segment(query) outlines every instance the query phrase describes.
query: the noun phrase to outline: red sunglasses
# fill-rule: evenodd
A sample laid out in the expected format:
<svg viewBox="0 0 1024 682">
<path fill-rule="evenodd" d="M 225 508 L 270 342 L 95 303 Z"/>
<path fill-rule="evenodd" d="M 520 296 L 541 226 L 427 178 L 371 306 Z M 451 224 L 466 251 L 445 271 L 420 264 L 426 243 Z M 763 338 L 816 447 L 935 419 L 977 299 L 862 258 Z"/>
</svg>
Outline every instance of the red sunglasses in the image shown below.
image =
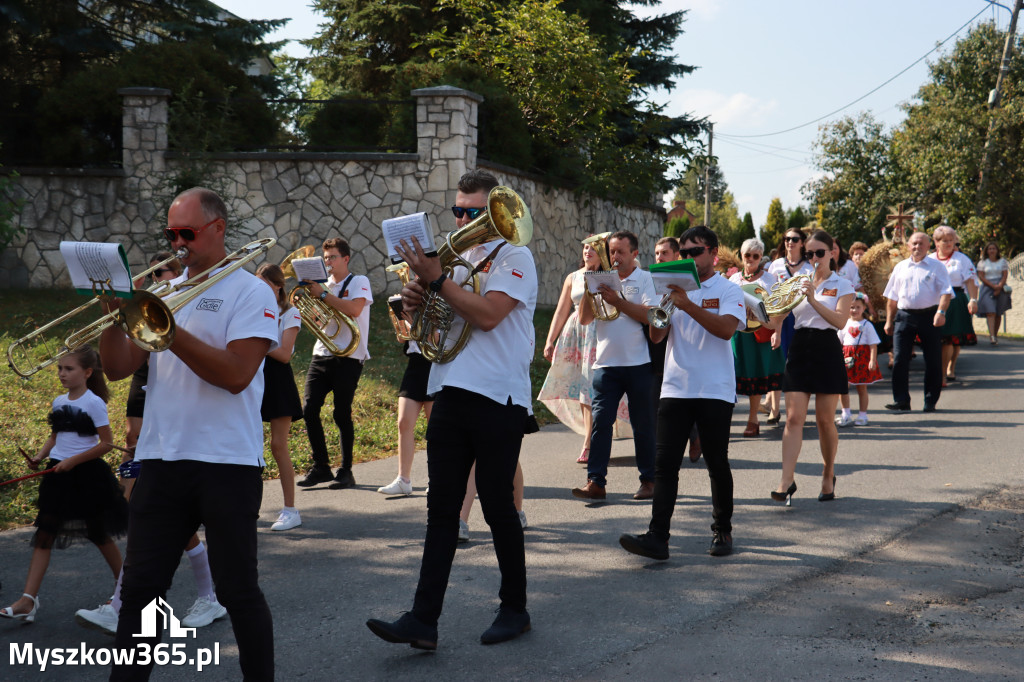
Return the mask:
<svg viewBox="0 0 1024 682">
<path fill-rule="evenodd" d="M 177 237 L 189 242 L 194 241 L 199 233 L 222 218 L 216 218 L 199 228 L 185 227 L 169 227 L 164 230 L 164 235 L 168 241 L 173 243 Z"/>
</svg>

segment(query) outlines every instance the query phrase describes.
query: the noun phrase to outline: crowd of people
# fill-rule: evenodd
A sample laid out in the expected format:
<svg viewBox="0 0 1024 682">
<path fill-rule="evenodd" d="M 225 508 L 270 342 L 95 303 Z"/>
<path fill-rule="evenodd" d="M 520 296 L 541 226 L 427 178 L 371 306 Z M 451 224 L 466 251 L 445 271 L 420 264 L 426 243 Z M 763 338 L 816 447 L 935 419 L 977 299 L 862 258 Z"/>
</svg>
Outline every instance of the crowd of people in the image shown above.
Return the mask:
<svg viewBox="0 0 1024 682">
<path fill-rule="evenodd" d="M 941 225 L 932 236 L 916 231 L 909 239 L 910 258 L 896 265 L 885 289 L 884 324 L 864 293 L 856 263 L 868 248 L 857 241 L 848 252 L 826 231 L 790 229 L 771 255 L 759 239 L 747 239 L 740 247 L 742 266 L 723 272 L 717 233 L 702 225 L 654 244 L 655 262 L 691 259 L 699 287 L 656 286 L 637 235 L 625 230 L 584 240 L 579 267 L 566 276 L 542 353 L 552 364 L 538 398 L 584 439 L 576 461 L 586 467 L 586 481 L 566 494 L 596 504 L 605 499 L 613 437 L 632 437 L 639 485 L 632 498 L 653 501 L 647 531 L 619 537 L 623 550 L 658 560 L 667 559 L 681 465 L 704 458 L 709 478 L 712 512 L 710 556 L 732 553 L 733 478 L 728 453 L 736 396 L 747 396 L 745 438 L 760 438 L 762 413 L 769 427 L 783 422 L 780 480 L 768 498 L 789 505 L 797 491 L 795 472 L 812 397 L 822 465 L 818 502 L 835 501 L 840 428 L 869 425 L 867 386 L 882 380 L 878 358 L 892 345 L 892 411 L 910 411 L 909 363 L 917 343 L 925 360 L 924 412 L 935 411 L 943 388 L 955 381 L 960 348 L 976 343 L 971 315 L 988 317 L 991 343 L 997 344 L 996 317 L 1010 305 L 1006 263 L 992 243 L 976 267 L 957 249 L 956 231 Z M 349 271 L 351 252 L 346 240 L 334 236 L 321 244 L 328 282 L 310 283 L 305 292 L 351 323 L 310 320 L 289 303 L 282 267 L 263 263 L 253 275 L 238 269 L 214 284 L 201 302 L 175 312 L 177 332 L 168 352 L 145 352 L 115 326 L 103 331 L 96 349 L 85 347 L 60 359 L 58 374 L 66 392 L 53 402 L 50 438 L 28 462 L 35 469 L 47 460 L 24 595 L 0 611 L 0 617 L 32 623 L 39 613 L 39 592 L 52 550 L 79 536 L 95 544 L 111 569 L 114 591 L 108 603 L 76 613 L 78 623 L 114 634 L 118 648 L 160 638 L 139 638 L 142 609 L 166 593 L 183 551 L 190 559 L 199 595 L 183 624 L 199 628 L 227 615 L 234 629 L 242 672 L 247 679 L 271 679 L 274 671 L 273 622 L 256 571 L 264 444 L 262 421 L 269 424 L 270 449 L 281 475 L 284 505 L 270 529 L 279 533 L 301 526 L 294 487 L 353 488 L 353 397 L 366 360 L 372 294 L 368 277 Z M 405 316 L 441 302 L 474 331 L 450 362 L 430 362 L 415 339 L 406 342 L 407 365 L 398 396 L 399 456 L 397 478 L 376 490 L 383 495 L 411 495 L 416 421 L 422 413 L 427 423 L 427 520 L 419 580 L 411 610 L 395 621 L 368 619 L 368 629 L 385 641 L 431 650 L 437 647 L 437 627 L 457 543 L 468 540 L 470 511 L 477 497 L 490 530 L 501 576 L 498 616 L 480 638 L 485 645 L 513 639 L 531 628 L 526 589 L 524 478 L 519 456 L 524 435 L 535 430 L 530 379 L 538 282 L 532 251 L 495 237 L 460 254 L 473 268 L 448 269 L 414 239 L 397 247 L 413 275 L 401 292 Z M 182 281 L 224 260 L 227 208 L 211 190 L 196 187 L 179 195 L 168 210 L 166 238 L 183 259 L 157 254 L 152 280 Z M 133 378 L 126 414 L 128 439 L 118 482 L 101 457 L 112 449 L 106 382 Z M 484 214 L 498 179 L 484 171 L 471 171 L 459 180 L 452 209 L 458 229 Z M 332 329 L 314 346 L 301 401 L 290 363 L 302 323 Z M 289 428 L 303 420 L 314 463 L 297 482 L 288 448 Z M 340 467 L 335 472 L 319 414 L 329 393 L 339 434 Z M 760 315 L 757 306 L 788 281 L 795 303 Z M 111 679 L 147 679 L 151 665 L 115 665 Z M 856 418 L 848 401 L 851 385 L 859 396 Z M 124 558 L 114 540 L 128 532 Z M 478 292 L 458 283 L 477 276 Z M 587 273 L 607 275 L 592 289 Z"/>
</svg>

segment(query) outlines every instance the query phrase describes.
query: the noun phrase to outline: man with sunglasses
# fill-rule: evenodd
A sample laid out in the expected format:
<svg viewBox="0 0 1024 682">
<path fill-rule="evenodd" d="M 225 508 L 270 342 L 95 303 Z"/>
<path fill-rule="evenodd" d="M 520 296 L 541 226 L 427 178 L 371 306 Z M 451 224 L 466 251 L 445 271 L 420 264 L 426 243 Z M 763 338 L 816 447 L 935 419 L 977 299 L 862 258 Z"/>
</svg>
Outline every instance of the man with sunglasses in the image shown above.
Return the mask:
<svg viewBox="0 0 1024 682">
<path fill-rule="evenodd" d="M 128 377 L 149 358 L 150 370 L 143 424 L 135 457 L 142 465 L 132 493 L 116 643 L 118 649 L 135 648 L 141 641 L 155 647 L 160 637 L 139 639 L 143 609 L 167 592 L 185 545 L 201 524 L 205 526 L 210 566 L 218 600 L 229 612 L 239 652 L 239 662 L 245 679 L 274 679 L 273 625 L 270 610 L 258 583 L 256 522 L 262 498 L 263 436 L 260 408 L 264 386 L 261 368 L 266 353 L 278 345 L 277 306 L 272 290 L 251 274 L 239 268 L 174 314 L 177 332 L 167 351 L 149 354 L 130 341 L 121 329 L 113 325 L 101 334 L 99 346 L 105 372 L 112 381 Z M 210 189 L 194 188 L 179 194 L 168 211 L 166 234 L 174 251 L 184 247 L 189 251 L 182 261 L 187 274 L 203 272 L 224 260 L 227 210 L 222 199 Z M 111 680 L 148 679 L 153 662 L 113 668 Z"/>
<path fill-rule="evenodd" d="M 713 269 L 718 250 L 717 234 L 703 225 L 688 229 L 680 238 L 682 257 L 693 258 L 701 285 L 700 289 L 688 292 L 673 286 L 672 300 L 676 307 L 667 329 L 651 329 L 652 341 L 669 338 L 660 403 L 658 408 L 656 478 L 649 532 L 639 535 L 624 534 L 620 538 L 620 545 L 629 552 L 659 560 L 668 560 L 669 530 L 677 495 L 679 470 L 685 448 L 686 436 L 696 424 L 711 483 L 713 511 L 713 539 L 708 552 L 713 556 L 724 556 L 732 552 L 733 481 L 728 459 L 728 442 L 736 391 L 734 362 L 730 340 L 735 331 L 745 328 L 746 312 L 742 290 Z"/>
<path fill-rule="evenodd" d="M 897 411 L 909 411 L 911 407 L 909 387 L 909 367 L 915 336 L 920 338 L 925 365 L 924 392 L 924 412 L 934 412 L 941 393 L 943 373 L 941 354 L 941 335 L 953 291 L 945 266 L 936 259 L 927 258 L 931 240 L 925 232 L 914 232 L 907 241 L 911 256 L 897 264 L 893 269 L 883 294 L 886 299 L 887 316 L 884 331 L 893 336 L 894 361 L 892 371 L 892 388 L 894 402 L 886 405 L 886 409 Z"/>
<path fill-rule="evenodd" d="M 329 277 L 325 287 L 313 282 L 310 288 L 310 294 L 319 298 L 330 307 L 355 320 L 360 330 L 360 340 L 357 348 L 348 357 L 335 357 L 320 340 L 316 342 L 306 377 L 303 413 L 314 464 L 297 486 L 307 487 L 330 481 L 329 489 L 353 488 L 356 484 L 352 471 L 354 440 L 354 426 L 351 414 L 351 406 L 364 363 L 370 357 L 367 348 L 369 332 L 369 307 L 373 300 L 370 283 L 366 276 L 352 274 L 349 270 L 351 252 L 348 242 L 342 238 L 329 238 L 322 243 L 323 257 Z M 332 475 L 320 413 L 328 393 L 333 393 L 334 404 L 333 418 L 338 428 L 342 460 L 336 475 Z M 333 340 L 339 348 L 346 348 L 351 340 L 351 331 L 347 325 L 339 324 Z"/>
<path fill-rule="evenodd" d="M 453 278 L 444 276 L 438 257 L 428 257 L 413 238 L 413 244 L 402 243 L 398 251 L 418 278 L 402 288 L 403 309 L 410 314 L 419 308 L 428 289 L 449 303 L 458 316 L 474 328 L 464 349 L 448 363 L 432 365 L 427 389 L 435 400 L 426 434 L 429 487 L 427 503 L 427 525 L 419 580 L 411 610 L 394 622 L 372 619 L 366 622 L 369 629 L 383 640 L 432 651 L 437 647 L 437 626 L 458 541 L 460 511 L 473 465 L 483 515 L 490 527 L 501 577 L 498 616 L 480 638 L 481 644 L 493 644 L 512 639 L 531 629 L 530 617 L 526 609 L 526 574 L 523 529 L 513 500 L 513 484 L 531 403 L 529 366 L 535 352 L 533 318 L 538 287 L 535 264 L 530 249 L 496 239 L 463 252 L 460 256 L 480 269 L 481 293 L 459 286 L 466 269 L 457 267 Z M 455 209 L 482 208 L 497 181 L 492 174 L 475 169 L 460 178 Z M 455 211 L 463 214 L 456 222 L 460 228 L 469 222 L 469 211 Z"/>
<path fill-rule="evenodd" d="M 584 486 L 572 489 L 572 495 L 583 500 L 602 500 L 606 498 L 606 478 L 612 443 L 612 431 L 618 407 L 623 395 L 627 397 L 640 485 L 633 497 L 638 500 L 652 499 L 654 491 L 654 421 L 651 388 L 653 380 L 650 355 L 644 333 L 648 308 L 657 305 L 658 301 L 650 273 L 637 267 L 638 239 L 632 232 L 620 231 L 608 237 L 609 257 L 621 283 L 617 291 L 603 284 L 599 290 L 602 298 L 621 313 L 613 320 L 596 320 L 596 357 L 593 367 L 593 386 L 591 446 L 587 467 L 587 481 Z M 579 307 L 580 326 L 588 325 L 595 319 L 593 308 L 587 304 Z"/>
</svg>

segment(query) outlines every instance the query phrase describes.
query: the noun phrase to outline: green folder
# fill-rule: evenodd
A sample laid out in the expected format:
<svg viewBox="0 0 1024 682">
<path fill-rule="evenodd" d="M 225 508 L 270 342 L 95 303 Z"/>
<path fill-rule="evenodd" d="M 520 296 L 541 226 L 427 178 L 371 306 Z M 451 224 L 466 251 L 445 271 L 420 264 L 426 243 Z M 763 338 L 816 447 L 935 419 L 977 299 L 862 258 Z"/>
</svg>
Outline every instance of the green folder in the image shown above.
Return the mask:
<svg viewBox="0 0 1024 682">
<path fill-rule="evenodd" d="M 700 279 L 694 261 L 690 259 L 679 260 L 650 264 L 649 271 L 656 280 L 665 281 L 671 279 L 671 283 L 681 287 L 688 291 L 700 289 Z"/>
</svg>

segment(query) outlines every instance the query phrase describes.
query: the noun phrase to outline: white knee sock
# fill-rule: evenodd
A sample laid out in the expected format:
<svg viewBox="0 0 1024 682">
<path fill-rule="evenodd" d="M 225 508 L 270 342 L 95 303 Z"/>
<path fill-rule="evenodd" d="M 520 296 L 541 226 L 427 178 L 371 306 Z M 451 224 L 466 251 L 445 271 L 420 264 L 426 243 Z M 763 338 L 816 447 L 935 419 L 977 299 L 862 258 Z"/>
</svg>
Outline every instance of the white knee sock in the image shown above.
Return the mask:
<svg viewBox="0 0 1024 682">
<path fill-rule="evenodd" d="M 211 601 L 216 600 L 212 576 L 210 571 L 208 554 L 204 545 L 201 541 L 195 548 L 186 551 L 190 561 L 197 587 L 198 596 L 205 597 Z"/>
<path fill-rule="evenodd" d="M 119 614 L 121 606 L 121 589 L 124 572 L 123 565 L 121 571 L 120 571 L 116 582 L 114 592 L 110 604 L 114 611 Z"/>
</svg>

